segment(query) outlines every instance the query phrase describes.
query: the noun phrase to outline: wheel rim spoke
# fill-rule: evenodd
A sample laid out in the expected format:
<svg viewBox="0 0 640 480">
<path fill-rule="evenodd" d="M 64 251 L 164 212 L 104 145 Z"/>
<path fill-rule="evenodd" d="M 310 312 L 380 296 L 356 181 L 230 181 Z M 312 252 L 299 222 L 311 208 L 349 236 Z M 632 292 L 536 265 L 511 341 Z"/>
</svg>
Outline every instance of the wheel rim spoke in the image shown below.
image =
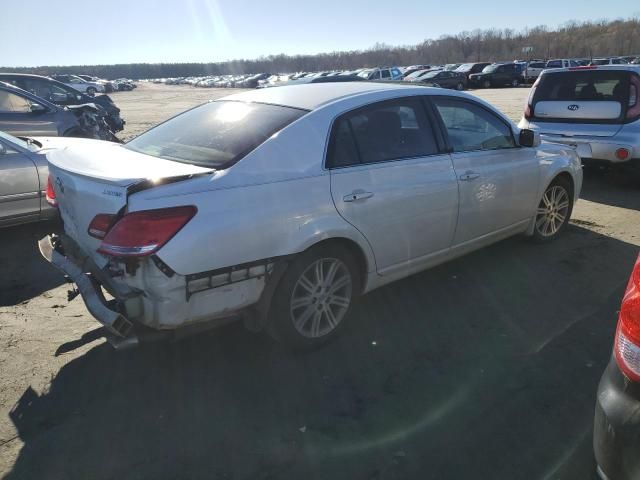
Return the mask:
<svg viewBox="0 0 640 480">
<path fill-rule="evenodd" d="M 540 204 L 537 209 L 535 224 L 536 230 L 543 236 L 553 236 L 562 228 L 568 216 L 570 203 L 568 192 L 562 187 L 558 185 L 554 185 L 543 194 Z"/>
<path fill-rule="evenodd" d="M 311 338 L 321 337 L 333 331 L 340 323 L 346 314 L 351 303 L 352 283 L 350 271 L 338 258 L 324 258 L 316 261 L 308 267 L 300 276 L 293 289 L 289 307 L 291 319 L 296 330 L 304 336 Z"/>
</svg>

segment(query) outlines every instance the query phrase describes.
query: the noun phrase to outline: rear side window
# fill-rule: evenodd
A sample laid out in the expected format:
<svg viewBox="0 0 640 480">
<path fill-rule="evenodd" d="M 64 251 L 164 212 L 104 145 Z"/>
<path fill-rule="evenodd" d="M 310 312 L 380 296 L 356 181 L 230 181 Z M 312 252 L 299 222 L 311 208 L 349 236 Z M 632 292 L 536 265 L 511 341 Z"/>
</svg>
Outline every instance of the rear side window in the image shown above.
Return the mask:
<svg viewBox="0 0 640 480">
<path fill-rule="evenodd" d="M 549 61 L 546 66 L 548 68 L 561 68 L 562 66 L 562 61 L 560 60 L 556 60 L 552 61 Z"/>
<path fill-rule="evenodd" d="M 543 75 L 533 97 L 533 105 L 539 101 L 571 101 L 575 100 L 602 101 L 618 101 L 626 105 L 629 88 L 627 73 L 622 71 L 602 70 L 585 70 L 579 71 L 551 73 Z"/>
<path fill-rule="evenodd" d="M 432 128 L 428 121 L 422 104 L 419 98 L 412 97 L 403 99 L 381 102 L 350 112 L 338 118 L 334 123 L 329 146 L 327 166 L 331 168 L 347 166 L 362 163 L 372 163 L 431 155 L 439 152 L 433 134 Z"/>
<path fill-rule="evenodd" d="M 175 117 L 144 133 L 126 144 L 125 147 L 138 152 L 166 159 L 218 169 L 228 168 L 265 141 L 271 136 L 308 112 L 304 110 L 276 105 L 233 101 L 216 101 L 195 108 Z"/>
<path fill-rule="evenodd" d="M 529 67 L 534 68 L 545 68 L 545 64 L 540 62 L 534 62 L 529 65 Z"/>
<path fill-rule="evenodd" d="M 454 152 L 460 152 L 480 150 L 491 150 L 517 147 L 510 128 L 504 121 L 484 108 L 471 102 L 445 98 L 436 98 L 434 102 L 445 126 L 451 146 Z"/>
<path fill-rule="evenodd" d="M 385 69 L 381 71 L 382 77 L 383 78 L 390 78 L 391 76 L 390 71 Z"/>
</svg>

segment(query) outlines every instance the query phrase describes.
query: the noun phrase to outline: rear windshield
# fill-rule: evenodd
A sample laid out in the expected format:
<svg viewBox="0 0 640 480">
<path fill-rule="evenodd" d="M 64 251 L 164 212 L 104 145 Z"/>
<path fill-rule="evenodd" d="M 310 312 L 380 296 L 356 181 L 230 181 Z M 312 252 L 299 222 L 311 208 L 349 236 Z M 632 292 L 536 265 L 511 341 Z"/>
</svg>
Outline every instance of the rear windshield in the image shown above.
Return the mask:
<svg viewBox="0 0 640 480">
<path fill-rule="evenodd" d="M 148 131 L 127 143 L 125 147 L 138 152 L 170 160 L 218 169 L 227 168 L 235 163 L 274 134 L 305 114 L 306 110 L 268 104 L 237 102 L 239 101 L 216 101 L 197 107 L 171 119 Z"/>
<path fill-rule="evenodd" d="M 551 73 L 543 75 L 537 88 L 533 99 L 534 105 L 539 101 L 570 101 L 577 100 L 600 101 L 620 101 L 624 106 L 627 102 L 628 91 L 628 73 L 623 71 L 601 70 L 584 70 L 579 71 Z"/>
</svg>

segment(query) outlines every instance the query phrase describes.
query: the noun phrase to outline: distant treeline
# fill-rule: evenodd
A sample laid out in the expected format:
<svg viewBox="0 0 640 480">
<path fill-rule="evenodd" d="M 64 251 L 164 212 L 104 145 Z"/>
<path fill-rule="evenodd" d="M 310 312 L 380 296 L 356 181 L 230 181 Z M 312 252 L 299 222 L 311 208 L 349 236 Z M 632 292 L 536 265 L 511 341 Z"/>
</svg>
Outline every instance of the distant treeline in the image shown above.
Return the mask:
<svg viewBox="0 0 640 480">
<path fill-rule="evenodd" d="M 237 60 L 213 63 L 146 63 L 102 65 L 50 66 L 23 68 L 0 67 L 0 71 L 15 71 L 40 74 L 65 73 L 82 73 L 110 79 L 124 77 L 136 79 L 267 72 L 274 73 L 305 71 L 342 70 L 385 65 L 437 64 L 482 61 L 493 61 L 535 58 L 541 59 L 570 57 L 585 58 L 620 55 L 640 55 L 640 18 L 632 18 L 625 20 L 606 20 L 591 22 L 570 21 L 555 29 L 539 26 L 521 31 L 506 29 L 473 30 L 426 40 L 418 45 L 395 47 L 379 43 L 367 50 L 344 51 L 309 55 L 272 55 L 251 60 Z M 523 47 L 531 47 L 531 52 L 524 52 Z"/>
</svg>

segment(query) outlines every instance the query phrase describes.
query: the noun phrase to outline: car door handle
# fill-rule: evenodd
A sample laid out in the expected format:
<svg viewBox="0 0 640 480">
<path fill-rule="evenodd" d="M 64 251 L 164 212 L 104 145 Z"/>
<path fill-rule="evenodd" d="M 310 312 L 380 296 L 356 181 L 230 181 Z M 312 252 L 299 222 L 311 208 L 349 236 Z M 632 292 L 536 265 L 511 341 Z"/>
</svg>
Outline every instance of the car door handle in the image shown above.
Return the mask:
<svg viewBox="0 0 640 480">
<path fill-rule="evenodd" d="M 480 177 L 480 174 L 472 171 L 468 171 L 463 174 L 458 178 L 462 181 L 472 181 Z"/>
<path fill-rule="evenodd" d="M 343 197 L 343 201 L 346 202 L 353 202 L 358 200 L 362 200 L 370 198 L 374 195 L 374 193 L 361 190 L 356 190 L 348 194 Z"/>
</svg>

